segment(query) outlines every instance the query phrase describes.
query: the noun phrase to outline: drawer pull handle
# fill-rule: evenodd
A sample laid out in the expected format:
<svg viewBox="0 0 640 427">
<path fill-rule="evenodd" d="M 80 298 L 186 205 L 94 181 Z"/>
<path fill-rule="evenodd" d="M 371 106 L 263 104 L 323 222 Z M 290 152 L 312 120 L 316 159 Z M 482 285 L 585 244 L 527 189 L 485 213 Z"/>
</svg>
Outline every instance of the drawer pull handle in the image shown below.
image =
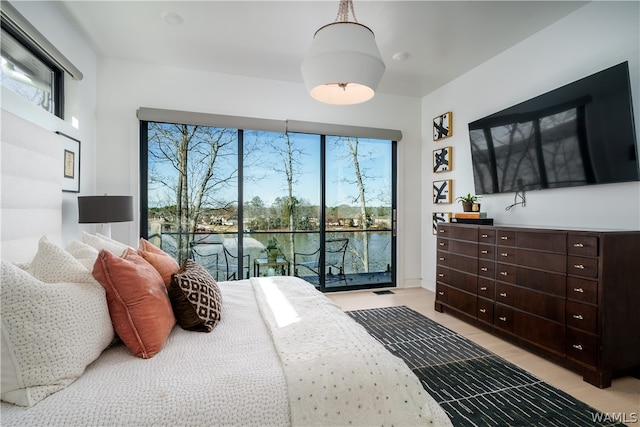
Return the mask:
<svg viewBox="0 0 640 427">
<path fill-rule="evenodd" d="M 574 264 L 574 266 L 573 267 L 577 269 L 581 269 L 581 270 L 585 269 L 584 265 L 580 264 Z"/>
<path fill-rule="evenodd" d="M 484 254 L 488 254 L 488 250 L 481 250 L 481 253 Z"/>
<path fill-rule="evenodd" d="M 484 287 L 484 286 L 479 289 L 482 291 L 486 291 L 487 289 L 487 287 Z"/>
<path fill-rule="evenodd" d="M 506 236 L 501 236 L 501 240 L 508 240 L 508 237 Z"/>
<path fill-rule="evenodd" d="M 440 242 L 439 245 L 440 246 L 445 246 L 445 243 L 444 242 Z"/>
<path fill-rule="evenodd" d="M 508 274 L 509 273 L 505 271 L 501 271 L 500 274 L 504 276 L 507 276 Z"/>
<path fill-rule="evenodd" d="M 498 294 L 502 297 L 507 297 L 507 293 L 505 292 L 503 293 Z"/>
<path fill-rule="evenodd" d="M 441 296 L 443 296 L 445 293 L 446 292 L 440 291 L 437 293 Z"/>
<path fill-rule="evenodd" d="M 482 308 L 479 310 L 481 313 L 486 313 L 486 309 Z"/>
<path fill-rule="evenodd" d="M 438 277 L 444 277 L 445 276 L 444 273 L 440 273 L 439 272 Z"/>
<path fill-rule="evenodd" d="M 582 345 L 580 344 L 573 344 L 572 347 L 578 350 L 582 351 L 583 349 Z"/>
<path fill-rule="evenodd" d="M 573 288 L 573 291 L 580 293 L 584 293 L 584 292 L 583 288 Z"/>
<path fill-rule="evenodd" d="M 488 271 L 488 268 L 487 267 L 483 267 L 482 266 L 481 271 L 486 272 Z"/>
<path fill-rule="evenodd" d="M 443 257 L 439 257 L 440 262 L 441 261 L 445 261 L 445 258 Z"/>
<path fill-rule="evenodd" d="M 504 322 L 508 321 L 506 320 L 508 319 L 504 316 L 500 316 L 499 319 L 500 320 Z"/>
<path fill-rule="evenodd" d="M 574 319 L 582 320 L 584 319 L 582 315 L 578 314 L 576 315 L 575 313 L 573 316 Z"/>
<path fill-rule="evenodd" d="M 489 236 L 486 234 L 482 234 L 481 236 L 482 238 L 486 238 Z"/>
<path fill-rule="evenodd" d="M 506 257 L 508 257 L 508 253 L 501 253 L 501 256 Z"/>
<path fill-rule="evenodd" d="M 575 243 L 574 242 L 573 247 L 579 248 L 583 248 L 584 246 L 584 244 L 580 243 Z"/>
<path fill-rule="evenodd" d="M 441 233 L 445 233 L 445 230 L 444 229 L 440 229 L 439 232 Z"/>
</svg>

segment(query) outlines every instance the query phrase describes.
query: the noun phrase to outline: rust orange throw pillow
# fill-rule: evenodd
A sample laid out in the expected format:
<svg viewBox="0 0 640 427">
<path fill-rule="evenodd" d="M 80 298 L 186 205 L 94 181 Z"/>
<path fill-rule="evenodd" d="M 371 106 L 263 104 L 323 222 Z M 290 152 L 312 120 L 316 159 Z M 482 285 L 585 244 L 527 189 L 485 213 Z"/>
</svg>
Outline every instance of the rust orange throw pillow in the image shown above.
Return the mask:
<svg viewBox="0 0 640 427">
<path fill-rule="evenodd" d="M 115 331 L 127 347 L 135 356 L 143 358 L 151 358 L 162 348 L 176 322 L 166 288 L 160 275 L 156 269 L 133 250 L 127 249 L 121 258 L 107 251 L 101 249 L 93 269 L 93 276 L 106 290 L 109 312 Z"/>
<path fill-rule="evenodd" d="M 143 238 L 141 238 L 139 242 L 138 253 L 158 271 L 162 277 L 163 280 L 166 287 L 168 287 L 171 281 L 172 275 L 177 272 L 180 266 L 175 259 L 159 248 Z"/>
</svg>

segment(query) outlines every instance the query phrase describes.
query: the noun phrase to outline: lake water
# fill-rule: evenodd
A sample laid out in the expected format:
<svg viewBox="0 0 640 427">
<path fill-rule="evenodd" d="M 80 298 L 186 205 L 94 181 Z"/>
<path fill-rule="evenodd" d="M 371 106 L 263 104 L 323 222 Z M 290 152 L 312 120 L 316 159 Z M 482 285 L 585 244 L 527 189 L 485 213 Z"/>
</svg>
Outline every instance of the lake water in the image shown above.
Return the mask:
<svg viewBox="0 0 640 427">
<path fill-rule="evenodd" d="M 387 272 L 391 264 L 391 231 L 384 231 L 368 232 L 368 240 L 369 256 L 368 269 L 364 267 L 363 254 L 364 233 L 360 231 L 332 231 L 325 234 L 327 241 L 335 239 L 349 239 L 344 259 L 344 274 L 352 274 L 368 272 Z M 226 270 L 227 263 L 223 249 L 223 245 L 233 255 L 237 255 L 237 239 L 235 234 L 196 234 L 192 258 L 212 272 Z M 256 258 L 266 258 L 267 254 L 264 249 L 270 238 L 276 237 L 281 252 L 280 256 L 293 264 L 293 257 L 291 249 L 290 233 L 244 233 L 243 248 L 245 269 L 243 275 L 246 275 L 248 263 L 249 274 L 253 276 L 253 263 Z M 293 233 L 296 253 L 310 254 L 316 252 L 319 247 L 319 233 Z M 176 239 L 172 233 L 163 233 L 161 239 L 161 248 L 175 258 L 177 254 Z M 296 256 L 297 261 L 310 259 L 311 257 Z M 160 244 L 157 238 L 155 244 Z M 230 263 L 234 262 L 230 257 Z"/>
</svg>

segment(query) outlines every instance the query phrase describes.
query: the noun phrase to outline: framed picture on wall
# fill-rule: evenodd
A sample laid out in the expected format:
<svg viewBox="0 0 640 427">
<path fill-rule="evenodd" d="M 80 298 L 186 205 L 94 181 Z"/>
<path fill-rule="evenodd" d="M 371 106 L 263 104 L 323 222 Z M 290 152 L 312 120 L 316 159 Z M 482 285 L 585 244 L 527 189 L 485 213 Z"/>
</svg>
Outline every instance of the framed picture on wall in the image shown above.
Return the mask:
<svg viewBox="0 0 640 427">
<path fill-rule="evenodd" d="M 432 217 L 432 231 L 434 235 L 437 234 L 438 230 L 437 229 L 439 224 L 443 223 L 447 223 L 450 222 L 452 213 L 450 212 L 433 212 Z"/>
<path fill-rule="evenodd" d="M 56 132 L 62 139 L 62 191 L 67 192 L 80 193 L 80 141 L 65 134 L 60 132 Z"/>
<path fill-rule="evenodd" d="M 448 112 L 438 116 L 433 119 L 433 140 L 436 141 L 452 136 L 452 112 Z"/>
<path fill-rule="evenodd" d="M 452 198 L 451 194 L 452 180 L 440 180 L 436 181 L 433 181 L 433 204 L 444 204 L 451 203 Z"/>
<path fill-rule="evenodd" d="M 452 147 L 448 146 L 437 150 L 433 150 L 433 172 L 436 173 L 443 172 L 447 172 L 452 170 Z"/>
</svg>

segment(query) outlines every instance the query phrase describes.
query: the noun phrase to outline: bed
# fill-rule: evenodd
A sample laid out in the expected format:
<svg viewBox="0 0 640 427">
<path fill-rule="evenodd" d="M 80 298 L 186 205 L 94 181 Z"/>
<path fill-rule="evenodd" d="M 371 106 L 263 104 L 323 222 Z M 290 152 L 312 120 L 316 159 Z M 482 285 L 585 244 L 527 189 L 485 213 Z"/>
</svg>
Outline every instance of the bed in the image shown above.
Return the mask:
<svg viewBox="0 0 640 427">
<path fill-rule="evenodd" d="M 295 277 L 268 277 L 216 283 L 221 301 L 218 322 L 207 332 L 183 329 L 178 323 L 170 327 L 165 341 L 148 358 L 136 357 L 112 329 L 116 325 L 110 315 L 109 290 L 95 281 L 97 265 L 102 255 L 122 259 L 108 250 L 92 249 L 84 242 L 72 242 L 65 250 L 43 237 L 33 262 L 20 265 L 2 259 L 3 398 L 1 413 L 3 426 L 47 425 L 226 425 L 230 426 L 345 425 L 450 425 L 447 415 L 424 390 L 419 381 L 404 363 L 390 353 L 311 284 Z M 6 352 L 26 344 L 33 360 L 28 373 L 23 365 L 16 368 L 30 378 L 56 377 L 55 371 L 70 358 L 78 356 L 86 366 L 71 375 L 60 373 L 43 392 L 41 384 L 35 384 L 33 396 L 21 402 L 5 390 Z M 33 348 L 23 340 L 35 340 L 39 343 Z M 93 346 L 94 354 L 78 355 Z M 7 403 L 5 395 L 18 404 Z"/>
<path fill-rule="evenodd" d="M 306 425 L 450 425 L 449 419 L 403 362 L 386 351 L 376 340 L 307 282 L 289 276 L 216 283 L 215 309 L 208 312 L 210 320 L 191 322 L 176 308 L 190 306 L 177 298 L 166 299 L 176 291 L 169 282 L 178 272 L 182 279 L 188 278 L 181 265 L 159 262 L 167 257 L 142 244 L 135 249 L 96 234 L 87 234 L 71 219 L 77 212 L 76 194 L 62 193 L 59 181 L 62 148 L 60 136 L 3 110 L 1 177 L 0 235 L 2 348 L 1 424 L 5 426 L 160 425 L 272 426 Z M 114 277 L 113 263 L 133 259 L 130 273 L 140 275 L 127 283 L 153 282 L 153 287 L 125 286 L 116 293 L 105 276 Z M 143 317 L 149 302 L 139 303 L 145 298 L 163 309 L 164 316 Z M 128 299 L 127 310 L 115 312 L 115 296 Z M 121 319 L 142 318 L 134 330 L 127 330 Z"/>
</svg>

